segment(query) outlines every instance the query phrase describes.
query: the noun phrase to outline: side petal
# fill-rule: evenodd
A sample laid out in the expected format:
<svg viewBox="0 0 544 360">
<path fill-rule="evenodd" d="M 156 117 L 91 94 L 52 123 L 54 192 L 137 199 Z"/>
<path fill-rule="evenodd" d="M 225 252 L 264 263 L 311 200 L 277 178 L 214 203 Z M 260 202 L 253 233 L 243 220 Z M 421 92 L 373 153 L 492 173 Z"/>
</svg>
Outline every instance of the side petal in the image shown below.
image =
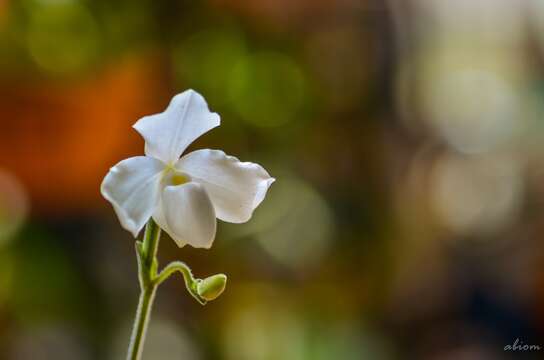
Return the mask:
<svg viewBox="0 0 544 360">
<path fill-rule="evenodd" d="M 178 169 L 189 174 L 194 181 L 203 185 L 209 195 L 214 206 L 217 217 L 224 221 L 235 223 L 241 223 L 249 220 L 254 210 L 263 200 L 269 187 L 275 180 L 258 164 L 247 162 L 240 162 L 237 158 L 225 155 L 224 151 L 206 149 L 195 151 L 181 158 L 176 165 Z"/>
<path fill-rule="evenodd" d="M 112 204 L 122 226 L 136 237 L 153 213 L 159 199 L 159 195 L 160 183 L 164 164 L 157 160 L 149 157 L 141 156 L 125 159 L 112 167 L 104 179 L 101 185 L 101 194 Z"/>
<path fill-rule="evenodd" d="M 163 218 L 158 221 L 159 225 L 161 220 L 165 222 L 165 230 L 181 248 L 184 244 L 188 244 L 196 248 L 210 248 L 214 240 L 216 232 L 216 218 L 213 206 L 204 188 L 199 184 L 190 182 L 182 185 L 174 186 L 167 186 L 162 193 L 162 214 Z"/>
<path fill-rule="evenodd" d="M 192 142 L 203 134 L 220 124 L 220 118 L 218 114 L 210 112 L 207 104 L 204 98 L 199 94 L 192 90 L 188 90 L 173 97 L 167 109 L 162 113 L 144 117 L 137 122 L 133 126 L 141 135 L 145 141 L 145 155 L 159 159 L 168 164 L 177 161 L 183 152 Z"/>
</svg>

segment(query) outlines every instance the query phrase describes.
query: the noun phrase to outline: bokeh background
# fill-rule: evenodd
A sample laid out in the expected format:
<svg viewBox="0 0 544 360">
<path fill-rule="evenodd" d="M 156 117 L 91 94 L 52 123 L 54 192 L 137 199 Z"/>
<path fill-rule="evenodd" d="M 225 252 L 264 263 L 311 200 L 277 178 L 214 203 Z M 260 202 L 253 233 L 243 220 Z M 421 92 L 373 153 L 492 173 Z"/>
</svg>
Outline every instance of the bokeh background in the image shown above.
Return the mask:
<svg viewBox="0 0 544 360">
<path fill-rule="evenodd" d="M 244 160 L 261 163 L 277 180 L 251 221 L 242 225 L 221 224 L 213 250 L 179 249 L 164 236 L 159 250 L 162 263 L 179 258 L 189 263 L 199 278 L 222 271 L 230 276 L 226 293 L 203 308 L 187 295 L 180 277 L 171 279 L 158 293 L 144 355 L 144 359 L 228 360 L 488 359 L 537 358 L 544 353 L 544 2 L 538 0 L 373 0 L 212 0 L 208 1 L 0 0 L 0 360 L 123 359 L 139 292 L 132 236 L 121 228 L 110 205 L 99 195 L 99 185 L 108 168 L 123 158 L 143 153 L 143 141 L 130 126 L 142 116 L 163 111 L 172 96 L 190 87 L 202 93 L 223 119 L 222 126 L 201 137 L 191 148 L 219 148 Z M 542 352 L 504 352 L 517 338 L 521 343 L 542 345 Z"/>
</svg>

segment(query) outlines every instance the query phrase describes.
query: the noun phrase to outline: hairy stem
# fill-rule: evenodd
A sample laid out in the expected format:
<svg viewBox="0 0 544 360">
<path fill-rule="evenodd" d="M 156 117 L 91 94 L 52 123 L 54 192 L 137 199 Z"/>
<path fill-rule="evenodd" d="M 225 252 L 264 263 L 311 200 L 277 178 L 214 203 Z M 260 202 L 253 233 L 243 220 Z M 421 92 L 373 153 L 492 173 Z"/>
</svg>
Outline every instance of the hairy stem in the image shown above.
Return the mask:
<svg viewBox="0 0 544 360">
<path fill-rule="evenodd" d="M 143 242 L 136 242 L 136 248 L 138 263 L 140 286 L 141 291 L 132 333 L 127 356 L 127 360 L 140 360 L 142 353 L 144 343 L 148 325 L 155 294 L 158 283 L 154 280 L 157 276 L 157 261 L 156 256 L 159 243 L 160 235 L 161 230 L 151 218 L 146 226 Z"/>
</svg>

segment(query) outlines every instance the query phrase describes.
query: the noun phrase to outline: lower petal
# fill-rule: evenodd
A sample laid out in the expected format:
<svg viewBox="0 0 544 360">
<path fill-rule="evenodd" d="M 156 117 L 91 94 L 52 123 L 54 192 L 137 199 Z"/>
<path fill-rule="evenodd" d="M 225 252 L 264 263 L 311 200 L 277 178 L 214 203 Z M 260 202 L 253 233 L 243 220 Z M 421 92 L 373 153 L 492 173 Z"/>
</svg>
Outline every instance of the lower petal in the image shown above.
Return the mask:
<svg viewBox="0 0 544 360">
<path fill-rule="evenodd" d="M 209 197 L 202 185 L 196 183 L 191 182 L 176 186 L 168 186 L 163 190 L 162 197 L 162 209 L 154 214 L 155 219 L 180 247 L 188 244 L 196 248 L 210 248 L 214 240 L 216 232 L 216 218 L 214 209 Z"/>
</svg>

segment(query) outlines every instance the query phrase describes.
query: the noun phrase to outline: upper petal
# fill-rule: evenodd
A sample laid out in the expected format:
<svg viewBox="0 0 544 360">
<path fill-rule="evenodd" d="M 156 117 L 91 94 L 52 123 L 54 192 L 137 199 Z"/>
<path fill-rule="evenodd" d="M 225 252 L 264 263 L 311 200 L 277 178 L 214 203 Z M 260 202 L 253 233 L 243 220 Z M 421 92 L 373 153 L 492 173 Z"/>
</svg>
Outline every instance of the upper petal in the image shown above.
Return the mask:
<svg viewBox="0 0 544 360">
<path fill-rule="evenodd" d="M 161 160 L 166 163 L 171 163 L 179 159 L 184 150 L 198 137 L 220 124 L 220 118 L 218 114 L 210 112 L 207 104 L 204 98 L 199 94 L 192 90 L 188 90 L 173 97 L 167 109 L 161 113 L 141 118 L 133 127 L 141 134 L 145 141 L 145 154 Z"/>
<path fill-rule="evenodd" d="M 189 174 L 193 180 L 202 184 L 209 195 L 214 206 L 217 217 L 225 222 L 240 223 L 248 221 L 251 217 L 253 211 L 263 200 L 269 187 L 275 180 L 258 164 L 247 162 L 240 162 L 237 158 L 227 155 L 222 151 L 205 149 L 192 152 L 182 157 L 175 166 L 179 169 Z"/>
<path fill-rule="evenodd" d="M 157 160 L 146 156 L 139 156 L 124 160 L 112 167 L 104 179 L 101 186 L 101 193 L 112 204 L 122 226 L 136 237 L 153 213 L 159 198 L 159 191 L 162 172 L 164 168 L 164 164 Z"/>
<path fill-rule="evenodd" d="M 164 222 L 164 229 L 181 248 L 184 244 L 188 244 L 196 248 L 210 248 L 214 240 L 216 231 L 216 218 L 213 206 L 204 188 L 199 184 L 190 182 L 182 185 L 165 187 L 162 194 L 162 209 L 158 213 L 158 223 Z"/>
</svg>

